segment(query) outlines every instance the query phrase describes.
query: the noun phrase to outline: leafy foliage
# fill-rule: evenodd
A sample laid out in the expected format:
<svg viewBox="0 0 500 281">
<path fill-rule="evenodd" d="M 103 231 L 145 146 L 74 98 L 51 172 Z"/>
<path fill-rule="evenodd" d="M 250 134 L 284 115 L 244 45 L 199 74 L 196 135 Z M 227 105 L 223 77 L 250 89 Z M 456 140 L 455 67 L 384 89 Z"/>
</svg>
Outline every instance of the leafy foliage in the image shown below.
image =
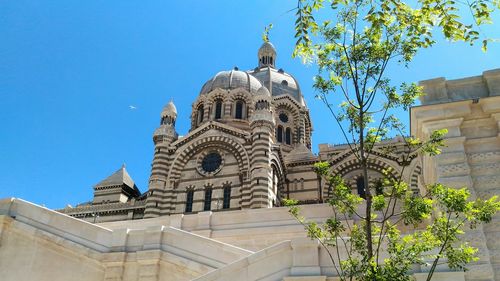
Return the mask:
<svg viewBox="0 0 500 281">
<path fill-rule="evenodd" d="M 446 129 L 433 131 L 427 140 L 410 137 L 402 138 L 405 147 L 401 162 L 402 169 L 397 176 L 395 171 L 385 170 L 381 179 L 369 180 L 368 164 L 375 148 L 389 153 L 395 149 L 380 143 L 392 133 L 404 135 L 405 127 L 391 112 L 396 108 L 409 109 L 417 98 L 423 95 L 421 87 L 414 83 L 393 84 L 385 72 L 389 65 L 398 64 L 407 67 L 419 50 L 433 46 L 437 32 L 452 41 L 463 41 L 472 45 L 480 40 L 484 51 L 491 40 L 480 33 L 480 25 L 491 23 L 491 13 L 500 7 L 500 1 L 477 0 L 465 3 L 448 0 L 419 0 L 408 2 L 397 0 L 380 1 L 362 0 L 298 0 L 295 27 L 297 40 L 294 55 L 301 57 L 305 63 L 315 63 L 319 68 L 314 80 L 317 98 L 323 102 L 336 122 L 360 166 L 361 175 L 364 179 L 364 198 L 353 192 L 340 176 L 331 174 L 330 164 L 326 162 L 315 163 L 314 169 L 331 190 L 327 201 L 332 208 L 333 216 L 322 223 L 308 222 L 301 214 L 296 200 L 285 200 L 284 204 L 290 206 L 290 212 L 305 228 L 309 237 L 317 239 L 328 253 L 338 276 L 343 280 L 411 280 L 409 273 L 414 265 L 430 266 L 427 281 L 431 279 L 438 263 L 445 259 L 451 269 L 465 270 L 468 263 L 477 259 L 477 250 L 459 239 L 465 230 L 490 221 L 500 206 L 497 198 L 470 200 L 470 194 L 466 188 L 456 189 L 439 184 L 428 185 L 424 191 L 414 192 L 403 179 L 404 168 L 419 154 L 437 156 L 445 144 Z M 332 95 L 338 95 L 344 99 L 338 113 L 329 100 Z M 470 11 L 474 21 L 465 24 L 459 15 L 464 9 Z M 340 256 L 339 246 L 346 250 L 347 258 Z"/>
<path fill-rule="evenodd" d="M 263 42 L 269 42 L 269 34 L 272 28 L 273 28 L 273 24 L 268 24 L 270 25 L 266 26 L 262 35 L 262 38 Z"/>
<path fill-rule="evenodd" d="M 426 195 L 415 195 L 404 182 L 397 183 L 392 179 L 384 178 L 385 183 L 389 183 L 387 193 L 373 197 L 372 211 L 381 214 L 380 218 L 376 216 L 368 218 L 356 212 L 365 201 L 358 195 L 353 193 L 339 176 L 330 177 L 329 183 L 333 185 L 333 192 L 328 201 L 335 215 L 321 224 L 314 222 L 308 222 L 300 214 L 297 200 L 284 200 L 285 205 L 290 207 L 290 212 L 305 228 L 309 237 L 319 240 L 331 256 L 332 261 L 341 280 L 400 280 L 412 280 L 408 273 L 415 264 L 427 265 L 428 260 L 432 261 L 429 274 L 429 281 L 440 260 L 445 259 L 451 269 L 467 270 L 466 266 L 469 262 L 477 260 L 476 254 L 477 250 L 466 243 L 461 241 L 460 237 L 467 228 L 475 228 L 477 224 L 490 222 L 493 216 L 500 208 L 497 196 L 484 200 L 478 199 L 470 201 L 470 193 L 466 188 L 456 189 L 437 184 L 427 186 Z M 347 251 L 348 259 L 343 260 L 333 252 L 333 247 L 341 247 Z M 369 256 L 367 243 L 369 234 L 373 238 L 375 247 L 373 255 Z M 414 231 L 402 235 L 398 227 L 403 225 L 414 226 Z M 326 162 L 320 162 L 315 165 L 327 170 L 330 165 Z M 352 223 L 346 218 L 361 217 L 360 223 Z M 323 172 L 322 176 L 329 178 L 329 172 L 317 168 L 318 173 Z M 366 223 L 372 224 L 372 232 L 366 232 Z"/>
</svg>

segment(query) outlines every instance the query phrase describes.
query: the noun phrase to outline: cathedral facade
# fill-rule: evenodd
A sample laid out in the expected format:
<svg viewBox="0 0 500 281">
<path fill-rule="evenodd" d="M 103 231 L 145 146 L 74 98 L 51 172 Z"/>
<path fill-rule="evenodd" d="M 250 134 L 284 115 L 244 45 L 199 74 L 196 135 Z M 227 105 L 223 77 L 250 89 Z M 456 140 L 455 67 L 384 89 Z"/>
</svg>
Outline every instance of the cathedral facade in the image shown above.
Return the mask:
<svg viewBox="0 0 500 281">
<path fill-rule="evenodd" d="M 347 145 L 320 145 L 319 156 L 311 152 L 311 135 L 313 128 L 308 109 L 298 82 L 292 75 L 277 67 L 277 51 L 271 43 L 265 41 L 257 52 L 258 64 L 253 70 L 242 71 L 237 68 L 217 73 L 203 85 L 191 108 L 191 128 L 187 135 L 180 137 L 176 131 L 177 109 L 171 100 L 160 113 L 160 124 L 152 136 L 155 147 L 148 190 L 144 194 L 140 193 L 124 167 L 94 187 L 94 198 L 92 202 L 61 210 L 61 212 L 90 221 L 102 222 L 129 219 L 151 218 L 175 214 L 278 207 L 284 198 L 297 200 L 303 204 L 321 203 L 327 199 L 329 190 L 316 175 L 313 165 L 318 161 L 330 161 L 335 174 L 341 175 L 352 187 L 355 192 L 362 193 L 362 178 L 357 161 Z M 406 180 L 412 183 L 412 188 L 418 193 L 421 168 L 417 160 L 404 162 L 396 150 L 391 153 L 374 150 L 378 157 L 370 162 L 370 177 L 374 180 L 382 176 L 382 171 L 389 170 L 396 174 L 403 171 Z M 385 141 L 397 145 L 398 139 Z"/>
</svg>

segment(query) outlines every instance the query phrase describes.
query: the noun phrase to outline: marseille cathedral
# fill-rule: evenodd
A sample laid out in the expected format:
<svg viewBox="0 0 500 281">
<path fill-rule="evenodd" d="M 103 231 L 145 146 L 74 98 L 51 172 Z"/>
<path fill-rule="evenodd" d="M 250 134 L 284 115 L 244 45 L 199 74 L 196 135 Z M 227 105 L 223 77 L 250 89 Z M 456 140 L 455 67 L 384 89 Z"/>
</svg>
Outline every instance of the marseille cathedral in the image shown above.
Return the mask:
<svg viewBox="0 0 500 281">
<path fill-rule="evenodd" d="M 61 210 L 63 213 L 92 222 L 98 216 L 99 222 L 148 218 L 177 214 L 187 214 L 208 211 L 223 211 L 279 207 L 283 198 L 295 199 L 304 204 L 322 203 L 328 195 L 328 187 L 322 183 L 314 171 L 313 164 L 320 160 L 332 162 L 335 173 L 342 176 L 358 193 L 363 191 L 362 177 L 355 157 L 347 145 L 321 145 L 319 155 L 314 155 L 311 149 L 311 134 L 313 127 L 307 106 L 298 82 L 292 75 L 277 67 L 277 51 L 271 43 L 265 42 L 257 52 L 258 64 L 254 69 L 243 71 L 237 68 L 217 73 L 203 85 L 191 108 L 191 130 L 180 139 L 176 131 L 177 108 L 171 100 L 160 113 L 159 126 L 153 134 L 154 152 L 148 192 L 141 194 L 124 167 L 94 186 L 94 201 Z M 401 156 L 396 152 L 389 154 L 379 152 L 377 158 L 370 163 L 370 178 L 374 180 L 382 176 L 382 170 L 400 171 L 403 165 Z M 419 178 L 421 174 L 421 163 L 416 159 L 405 164 L 405 177 L 416 191 L 419 187 Z"/>
<path fill-rule="evenodd" d="M 295 199 L 300 203 L 303 214 L 309 220 L 322 221 L 333 215 L 327 201 L 332 189 L 314 172 L 314 163 L 327 160 L 331 165 L 331 172 L 342 177 L 355 193 L 364 196 L 364 180 L 358 162 L 348 144 L 319 144 L 319 154 L 312 153 L 313 122 L 298 80 L 279 66 L 277 52 L 271 42 L 264 42 L 257 52 L 256 68 L 248 70 L 235 69 L 218 72 L 202 85 L 199 93 L 194 94 L 190 110 L 190 131 L 182 137 L 176 132 L 177 108 L 170 100 L 159 113 L 158 128 L 151 134 L 154 145 L 149 182 L 146 192 L 141 192 L 124 166 L 93 186 L 93 200 L 58 210 L 50 210 L 16 198 L 0 200 L 0 274 L 3 280 L 131 280 L 220 280 L 333 281 L 338 279 L 326 252 L 316 241 L 307 238 L 304 230 L 281 205 L 282 199 Z M 475 198 L 500 194 L 500 69 L 485 71 L 482 75 L 454 80 L 438 78 L 420 82 L 426 94 L 421 100 L 421 105 L 410 109 L 411 135 L 426 139 L 433 130 L 445 128 L 449 131 L 443 153 L 436 157 L 404 157 L 404 144 L 401 137 L 385 140 L 382 144 L 392 146 L 391 150 L 375 147 L 369 162 L 369 177 L 371 186 L 387 172 L 401 175 L 415 193 L 422 192 L 427 183 L 439 182 L 458 187 L 467 186 Z M 500 280 L 500 225 L 496 217 L 492 223 L 466 233 L 463 238 L 479 249 L 479 261 L 472 263 L 468 272 L 451 271 L 445 264 L 438 266 L 435 280 Z M 425 280 L 427 267 L 417 265 L 411 273 L 416 280 Z"/>
</svg>

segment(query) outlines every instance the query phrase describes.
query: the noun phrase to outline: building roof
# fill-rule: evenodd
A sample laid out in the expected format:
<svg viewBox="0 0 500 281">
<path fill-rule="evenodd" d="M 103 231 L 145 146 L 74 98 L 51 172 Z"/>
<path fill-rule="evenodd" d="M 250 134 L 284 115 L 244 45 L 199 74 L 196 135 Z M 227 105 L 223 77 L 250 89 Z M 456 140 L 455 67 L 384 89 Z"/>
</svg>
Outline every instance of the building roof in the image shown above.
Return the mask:
<svg viewBox="0 0 500 281">
<path fill-rule="evenodd" d="M 95 187 L 112 186 L 121 185 L 125 184 L 126 185 L 130 188 L 135 189 L 139 189 L 136 187 L 134 182 L 128 173 L 125 167 L 125 165 L 122 165 L 122 167 L 111 175 L 95 185 Z"/>
<path fill-rule="evenodd" d="M 288 164 L 302 162 L 314 162 L 318 160 L 318 157 L 312 153 L 312 151 L 306 147 L 303 143 L 300 143 L 296 145 L 296 146 L 285 158 L 285 162 Z"/>
<path fill-rule="evenodd" d="M 228 71 L 222 71 L 218 73 L 212 78 L 205 83 L 200 92 L 200 95 L 206 94 L 217 88 L 228 90 L 233 89 L 239 88 L 243 88 L 254 95 L 261 86 L 262 86 L 258 79 L 245 72 L 239 71 L 236 67 L 235 69 Z"/>
<path fill-rule="evenodd" d="M 247 72 L 251 75 L 259 80 L 270 92 L 272 96 L 278 96 L 288 94 L 294 98 L 301 106 L 306 106 L 304 99 L 297 81 L 293 76 L 286 72 L 282 69 L 276 69 L 267 65 L 266 67 L 258 68 Z"/>
<path fill-rule="evenodd" d="M 258 51 L 258 55 L 260 58 L 260 54 L 265 53 L 272 53 L 276 55 L 276 49 L 272 43 L 268 41 L 264 42 L 263 43 L 259 49 Z"/>
</svg>

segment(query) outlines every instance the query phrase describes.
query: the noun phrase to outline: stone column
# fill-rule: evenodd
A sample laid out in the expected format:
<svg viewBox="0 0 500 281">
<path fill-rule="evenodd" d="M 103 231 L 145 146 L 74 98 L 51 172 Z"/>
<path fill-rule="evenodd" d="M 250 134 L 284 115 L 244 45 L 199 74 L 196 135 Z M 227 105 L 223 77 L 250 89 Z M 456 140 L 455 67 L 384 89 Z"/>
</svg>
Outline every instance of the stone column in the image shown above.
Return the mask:
<svg viewBox="0 0 500 281">
<path fill-rule="evenodd" d="M 231 101 L 227 101 L 225 102 L 224 102 L 222 107 L 223 113 L 222 115 L 223 119 L 232 119 L 233 117 L 232 109 L 234 105 L 232 104 L 235 102 Z"/>
</svg>

